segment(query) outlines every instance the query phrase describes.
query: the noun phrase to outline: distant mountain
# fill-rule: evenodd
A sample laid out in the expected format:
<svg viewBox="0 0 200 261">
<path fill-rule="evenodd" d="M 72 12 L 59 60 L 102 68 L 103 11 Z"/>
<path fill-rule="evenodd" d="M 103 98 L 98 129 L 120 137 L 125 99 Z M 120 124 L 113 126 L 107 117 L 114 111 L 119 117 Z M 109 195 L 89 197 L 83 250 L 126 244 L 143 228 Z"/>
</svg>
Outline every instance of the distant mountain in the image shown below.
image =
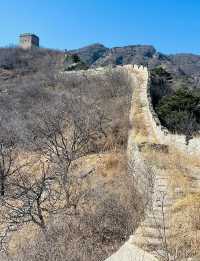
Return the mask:
<svg viewBox="0 0 200 261">
<path fill-rule="evenodd" d="M 108 51 L 109 51 L 109 48 L 106 48 L 104 45 L 96 43 L 76 50 L 72 50 L 68 52 L 73 53 L 71 54 L 77 53 L 81 59 L 82 60 L 87 64 L 90 65 L 94 64 L 99 58 L 103 57 L 104 54 Z"/>
<path fill-rule="evenodd" d="M 153 46 L 143 45 L 145 46 L 137 45 L 133 46 L 119 47 L 115 47 L 110 49 L 100 58 L 93 64 L 96 66 L 102 66 L 110 64 L 116 65 L 129 64 L 136 64 L 134 63 L 140 64 L 144 64 L 148 63 L 149 59 L 153 58 L 153 57 L 156 52 L 155 48 Z"/>
<path fill-rule="evenodd" d="M 142 64 L 147 66 L 152 69 L 158 66 L 162 66 L 179 78 L 182 77 L 189 77 L 190 83 L 200 88 L 200 55 L 188 54 L 184 54 L 166 55 L 156 51 L 154 47 L 150 45 L 134 45 L 122 47 L 107 48 L 101 44 L 94 44 L 79 49 L 70 51 L 70 52 L 78 54 L 82 60 L 90 66 L 93 67 L 105 66 L 110 64 L 113 65 L 136 64 Z"/>
</svg>

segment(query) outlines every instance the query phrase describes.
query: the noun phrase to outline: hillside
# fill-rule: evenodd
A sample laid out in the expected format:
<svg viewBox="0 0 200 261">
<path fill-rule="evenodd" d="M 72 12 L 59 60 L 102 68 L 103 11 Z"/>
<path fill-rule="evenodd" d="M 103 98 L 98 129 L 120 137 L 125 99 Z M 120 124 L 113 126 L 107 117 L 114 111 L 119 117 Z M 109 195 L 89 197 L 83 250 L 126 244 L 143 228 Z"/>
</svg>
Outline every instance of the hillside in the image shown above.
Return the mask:
<svg viewBox="0 0 200 261">
<path fill-rule="evenodd" d="M 43 49 L 33 50 L 24 50 L 16 48 L 5 48 L 0 50 L 0 167 L 1 185 L 0 193 L 2 198 L 0 215 L 2 228 L 0 238 L 3 238 L 0 260 L 38 260 L 65 260 L 66 256 L 71 260 L 89 260 L 103 260 L 119 248 L 133 231 L 142 215 L 143 207 L 139 203 L 137 191 L 133 187 L 133 179 L 127 175 L 126 156 L 127 137 L 129 125 L 128 121 L 131 95 L 127 80 L 120 70 L 111 71 L 109 68 L 97 71 L 71 71 L 65 72 L 65 56 L 63 52 Z M 62 253 L 59 246 L 64 242 L 69 242 L 62 245 Z M 50 243 L 46 244 L 46 237 Z"/>
<path fill-rule="evenodd" d="M 198 174 L 200 166 L 198 157 L 200 120 L 200 98 L 196 76 L 199 64 L 198 56 L 188 55 L 167 56 L 159 54 L 152 46 L 133 46 L 108 49 L 98 43 L 91 46 L 68 52 L 44 49 L 23 50 L 18 48 L 0 48 L 0 198 L 0 222 L 1 228 L 0 239 L 0 260 L 5 261 L 52 261 L 56 260 L 81 261 L 103 261 L 110 256 L 109 260 L 123 260 L 121 254 L 127 257 L 126 261 L 139 260 L 146 256 L 144 261 L 155 260 L 168 260 L 172 257 L 182 260 L 199 254 L 199 179 Z M 173 228 L 176 232 L 175 239 L 167 236 Z M 133 63 L 148 64 L 149 69 L 140 65 L 131 66 Z M 166 214 L 171 226 L 168 230 L 168 222 L 163 222 Z M 187 222 L 181 219 L 183 212 Z M 120 247 L 119 254 L 112 256 Z M 166 193 L 166 200 L 160 196 Z M 126 66 L 116 66 L 126 64 L 131 63 Z M 154 218 L 157 212 L 158 220 Z"/>
</svg>

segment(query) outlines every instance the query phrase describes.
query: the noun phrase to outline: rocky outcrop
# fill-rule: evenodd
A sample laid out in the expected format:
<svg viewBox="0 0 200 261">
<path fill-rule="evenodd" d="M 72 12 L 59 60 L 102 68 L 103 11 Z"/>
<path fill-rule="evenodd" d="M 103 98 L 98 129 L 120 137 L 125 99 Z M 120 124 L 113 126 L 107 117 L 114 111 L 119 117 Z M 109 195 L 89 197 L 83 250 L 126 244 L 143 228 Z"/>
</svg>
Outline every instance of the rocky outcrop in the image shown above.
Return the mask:
<svg viewBox="0 0 200 261">
<path fill-rule="evenodd" d="M 109 64 L 112 65 L 116 65 L 137 64 L 147 64 L 149 60 L 153 57 L 156 52 L 155 48 L 153 46 L 143 45 L 130 45 L 132 46 L 119 47 L 115 47 L 110 49 L 100 58 L 92 65 L 95 66 L 105 66 Z"/>
<path fill-rule="evenodd" d="M 100 58 L 106 54 L 109 49 L 104 46 L 104 45 L 96 43 L 79 49 L 70 51 L 70 53 L 75 54 L 77 53 L 80 56 L 81 60 L 85 62 L 86 64 L 91 65 L 97 61 Z"/>
</svg>

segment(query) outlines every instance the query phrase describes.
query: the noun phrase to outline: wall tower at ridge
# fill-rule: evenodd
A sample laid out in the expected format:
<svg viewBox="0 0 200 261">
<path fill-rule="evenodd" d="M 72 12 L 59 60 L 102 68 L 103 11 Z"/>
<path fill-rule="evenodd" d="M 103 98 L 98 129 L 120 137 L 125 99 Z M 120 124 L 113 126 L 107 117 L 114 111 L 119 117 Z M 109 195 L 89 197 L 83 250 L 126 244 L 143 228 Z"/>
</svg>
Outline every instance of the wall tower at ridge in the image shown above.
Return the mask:
<svg viewBox="0 0 200 261">
<path fill-rule="evenodd" d="M 20 47 L 24 49 L 29 49 L 37 47 L 39 47 L 39 37 L 37 35 L 28 33 L 23 33 L 25 34 L 21 34 L 19 37 Z"/>
</svg>

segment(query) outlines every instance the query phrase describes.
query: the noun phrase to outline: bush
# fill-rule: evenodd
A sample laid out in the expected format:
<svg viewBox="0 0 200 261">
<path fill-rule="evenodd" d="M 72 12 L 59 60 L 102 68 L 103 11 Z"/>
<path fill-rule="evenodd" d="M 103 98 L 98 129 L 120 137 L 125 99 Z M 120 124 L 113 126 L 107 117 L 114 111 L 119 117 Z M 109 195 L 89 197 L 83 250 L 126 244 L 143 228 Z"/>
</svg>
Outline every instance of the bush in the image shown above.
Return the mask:
<svg viewBox="0 0 200 261">
<path fill-rule="evenodd" d="M 72 56 L 74 64 L 75 63 L 77 63 L 81 61 L 79 56 L 77 54 L 73 54 Z"/>
<path fill-rule="evenodd" d="M 52 50 L 39 48 L 33 49 L 23 50 L 25 49 L 15 47 L 11 47 L 9 48 L 0 48 L 0 69 L 10 70 L 14 70 L 21 74 L 30 73 L 31 73 L 43 70 L 43 68 L 48 69 L 48 70 L 55 66 L 55 65 L 63 55 L 63 53 L 59 51 Z"/>
<path fill-rule="evenodd" d="M 73 54 L 67 53 L 69 54 L 65 54 L 64 65 L 64 69 L 65 71 L 82 70 L 87 70 L 88 68 L 88 67 L 80 58 L 77 54 Z"/>
<path fill-rule="evenodd" d="M 151 90 L 150 88 L 152 100 L 154 106 L 156 106 L 161 98 L 164 96 L 172 94 L 172 90 L 171 87 L 173 79 L 173 75 L 161 67 L 156 67 L 149 72 L 151 72 L 150 76 L 151 86 Z"/>
<path fill-rule="evenodd" d="M 170 96 L 166 96 L 161 99 L 155 109 L 162 124 L 167 127 L 171 131 L 180 133 L 189 134 L 199 131 L 200 127 L 200 94 L 196 94 L 189 90 L 185 89 L 178 89 L 174 94 Z"/>
<path fill-rule="evenodd" d="M 157 67 L 151 70 L 151 73 L 160 77 L 165 77 L 167 79 L 172 79 L 171 74 L 165 70 L 165 69 L 160 66 Z"/>
<path fill-rule="evenodd" d="M 8 261 L 20 260 L 23 261 L 27 260 L 32 261 L 53 261 L 57 260 L 62 261 L 68 260 L 69 261 L 97 261 L 95 260 L 103 261 L 125 241 L 132 231 L 134 219 L 130 214 L 130 211 L 123 206 L 120 202 L 111 197 L 101 202 L 96 212 L 95 213 L 91 211 L 82 215 L 83 216 L 70 217 L 65 214 L 61 214 L 51 219 L 48 225 L 47 234 L 45 235 L 41 232 L 31 241 L 20 247 L 19 252 Z"/>
</svg>

